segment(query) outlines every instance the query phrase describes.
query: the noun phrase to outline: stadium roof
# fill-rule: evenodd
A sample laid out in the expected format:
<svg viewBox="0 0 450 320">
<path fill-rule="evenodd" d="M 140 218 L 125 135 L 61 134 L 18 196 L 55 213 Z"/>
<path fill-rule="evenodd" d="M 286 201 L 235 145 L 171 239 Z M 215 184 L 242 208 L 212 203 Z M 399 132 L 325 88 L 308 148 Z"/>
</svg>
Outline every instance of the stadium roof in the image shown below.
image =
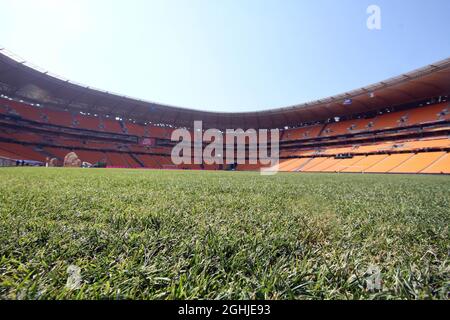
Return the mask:
<svg viewBox="0 0 450 320">
<path fill-rule="evenodd" d="M 202 120 L 204 127 L 221 129 L 232 128 L 282 128 L 286 126 L 297 126 L 303 123 L 325 120 L 330 118 L 346 116 L 378 110 L 383 108 L 418 101 L 432 97 L 450 95 L 450 58 L 441 61 L 417 70 L 371 85 L 335 96 L 293 106 L 263 111 L 236 113 L 203 111 L 171 106 L 153 102 L 145 101 L 85 86 L 68 80 L 41 69 L 30 64 L 4 49 L 0 49 L 0 90 L 3 94 L 20 97 L 57 108 L 61 108 L 88 113 L 115 116 L 136 121 L 170 125 L 176 127 L 191 127 L 195 120 Z"/>
</svg>

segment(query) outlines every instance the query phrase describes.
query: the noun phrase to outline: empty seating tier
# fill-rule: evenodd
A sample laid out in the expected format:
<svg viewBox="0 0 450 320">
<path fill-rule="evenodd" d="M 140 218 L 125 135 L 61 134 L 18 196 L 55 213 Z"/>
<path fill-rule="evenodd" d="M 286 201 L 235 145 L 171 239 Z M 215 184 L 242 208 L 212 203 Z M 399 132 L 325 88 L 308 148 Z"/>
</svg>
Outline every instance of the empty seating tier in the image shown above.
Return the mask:
<svg viewBox="0 0 450 320">
<path fill-rule="evenodd" d="M 450 105 L 446 102 L 398 111 L 380 113 L 376 116 L 369 114 L 348 120 L 331 119 L 318 124 L 284 130 L 281 135 L 283 143 L 280 150 L 281 157 L 290 159 L 281 159 L 278 170 L 288 172 L 397 173 L 427 173 L 434 174 L 449 173 L 449 160 L 450 140 L 449 135 Z M 49 157 L 55 157 L 62 162 L 67 153 L 74 150 L 82 161 L 91 163 L 104 162 L 110 167 L 138 168 L 143 167 L 159 169 L 195 169 L 218 170 L 228 166 L 188 164 L 175 166 L 170 159 L 171 148 L 169 140 L 174 129 L 168 126 L 144 125 L 106 115 L 92 115 L 66 110 L 62 107 L 36 105 L 12 99 L 0 98 L 0 156 L 12 159 L 44 161 Z M 237 166 L 238 171 L 253 171 L 261 169 L 261 164 L 247 164 Z M 147 138 L 149 145 L 142 144 Z"/>
<path fill-rule="evenodd" d="M 440 158 L 438 159 L 425 169 L 420 173 L 435 174 L 450 174 L 450 153 L 447 152 L 447 153 Z"/>
<path fill-rule="evenodd" d="M 419 173 L 424 170 L 446 154 L 445 152 L 429 152 L 427 153 L 419 153 L 410 158 L 399 166 L 389 172 L 396 173 Z"/>
</svg>

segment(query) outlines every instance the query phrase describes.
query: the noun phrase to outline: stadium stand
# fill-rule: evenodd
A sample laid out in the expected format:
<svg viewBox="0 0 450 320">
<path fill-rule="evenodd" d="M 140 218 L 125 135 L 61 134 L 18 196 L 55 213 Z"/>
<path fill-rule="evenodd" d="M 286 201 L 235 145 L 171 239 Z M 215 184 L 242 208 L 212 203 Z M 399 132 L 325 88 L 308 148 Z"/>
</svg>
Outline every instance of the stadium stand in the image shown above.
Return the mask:
<svg viewBox="0 0 450 320">
<path fill-rule="evenodd" d="M 8 100 L 2 99 L 2 104 L 4 104 L 9 110 L 8 114 L 14 116 L 20 117 L 20 118 L 38 122 L 44 122 L 40 108 L 35 107 L 16 101 L 12 100 Z"/>
<path fill-rule="evenodd" d="M 283 135 L 283 140 L 297 140 L 313 138 L 318 137 L 324 127 L 323 123 L 322 125 L 308 126 L 307 127 L 288 130 L 285 131 Z"/>
<path fill-rule="evenodd" d="M 128 121 L 125 125 L 126 131 L 128 134 L 137 136 L 142 137 L 148 136 L 147 132 L 146 134 L 146 130 L 145 126 L 129 122 Z"/>
<path fill-rule="evenodd" d="M 44 118 L 45 122 L 65 127 L 73 127 L 73 118 L 70 112 L 66 112 L 56 111 L 46 108 L 43 110 Z"/>
<path fill-rule="evenodd" d="M 95 131 L 99 131 L 100 129 L 100 121 L 98 117 L 90 116 L 86 116 L 78 114 L 74 117 L 74 121 L 75 127 L 82 129 L 85 129 Z"/>
<path fill-rule="evenodd" d="M 384 154 L 380 154 L 382 155 L 372 155 L 361 158 L 359 161 L 355 162 L 352 166 L 348 166 L 347 168 L 342 168 L 344 169 L 340 171 L 342 172 L 351 173 L 361 173 L 365 172 L 376 164 L 383 161 L 385 159 L 390 155 Z"/>
<path fill-rule="evenodd" d="M 410 158 L 405 162 L 391 171 L 391 172 L 396 173 L 420 173 L 428 167 L 446 154 L 445 152 L 429 152 L 427 153 L 419 153 Z"/>
<path fill-rule="evenodd" d="M 440 158 L 433 163 L 425 169 L 421 171 L 421 173 L 434 174 L 450 174 L 450 154 L 447 152 Z"/>
<path fill-rule="evenodd" d="M 118 120 L 114 120 L 103 118 L 101 120 L 102 126 L 105 132 L 106 131 L 120 134 L 124 134 L 123 129 L 119 121 Z"/>
<path fill-rule="evenodd" d="M 81 87 L 76 90 L 84 90 L 84 95 L 75 94 L 71 91 L 75 85 L 53 78 L 50 74 L 42 75 L 32 84 L 37 88 L 50 90 L 42 101 L 32 95 L 28 98 L 19 88 L 27 88 L 30 82 L 26 75 L 37 71 L 25 64 L 19 64 L 0 49 L 0 70 L 14 70 L 15 72 L 0 73 L 1 90 L 0 95 L 0 157 L 11 159 L 45 161 L 49 158 L 57 158 L 61 164 L 68 152 L 74 151 L 82 161 L 91 163 L 104 162 L 108 167 L 198 170 L 227 170 L 228 165 L 186 164 L 175 166 L 170 159 L 171 151 L 176 142 L 171 141 L 171 133 L 176 128 L 188 128 L 192 134 L 192 120 L 203 120 L 203 129 L 214 128 L 220 130 L 244 128 L 265 129 L 280 128 L 281 132 L 279 170 L 285 172 L 387 173 L 450 174 L 450 127 L 450 58 L 411 73 L 404 77 L 393 78 L 371 87 L 377 88 L 373 94 L 367 94 L 367 89 L 347 93 L 345 97 L 352 97 L 352 105 L 343 106 L 342 95 L 296 107 L 243 114 L 212 113 L 172 107 L 139 101 Z M 237 171 L 253 171 L 261 169 L 262 165 L 247 163 L 236 166 Z M 119 113 L 113 105 L 123 105 Z M 104 100 L 112 105 L 97 105 Z M 407 99 L 403 92 L 409 92 Z"/>
</svg>

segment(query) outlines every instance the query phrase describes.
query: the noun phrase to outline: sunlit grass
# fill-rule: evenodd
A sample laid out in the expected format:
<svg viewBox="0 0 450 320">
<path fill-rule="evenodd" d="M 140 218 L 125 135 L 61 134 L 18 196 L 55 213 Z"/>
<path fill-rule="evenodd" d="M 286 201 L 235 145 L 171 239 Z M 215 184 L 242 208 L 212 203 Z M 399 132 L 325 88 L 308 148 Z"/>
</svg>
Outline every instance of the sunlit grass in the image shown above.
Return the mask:
<svg viewBox="0 0 450 320">
<path fill-rule="evenodd" d="M 450 178 L 441 176 L 285 174 L 267 177 L 255 173 L 225 172 L 173 172 L 134 170 L 100 170 L 13 168 L 0 170 L 0 298 L 15 299 L 325 299 L 367 299 L 372 298 L 447 299 L 449 290 L 449 266 Z M 81 268 L 81 286 L 77 289 L 66 287 L 69 265 Z M 382 279 L 382 289 L 368 290 L 369 267 L 379 268 Z"/>
</svg>

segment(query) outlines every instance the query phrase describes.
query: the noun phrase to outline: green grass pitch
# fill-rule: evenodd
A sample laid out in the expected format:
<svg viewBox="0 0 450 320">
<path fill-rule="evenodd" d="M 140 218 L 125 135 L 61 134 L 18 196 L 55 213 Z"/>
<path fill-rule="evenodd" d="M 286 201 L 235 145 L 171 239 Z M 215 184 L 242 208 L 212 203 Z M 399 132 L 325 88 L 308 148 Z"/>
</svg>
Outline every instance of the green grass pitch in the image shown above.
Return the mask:
<svg viewBox="0 0 450 320">
<path fill-rule="evenodd" d="M 253 173 L 231 172 L 191 172 L 173 171 L 6 168 L 0 170 L 0 298 L 10 299 L 375 299 L 407 298 L 412 299 L 447 299 L 449 292 L 449 273 L 450 178 L 446 176 L 300 174 L 280 174 L 268 177 Z M 78 266 L 81 276 L 73 287 L 68 286 L 68 266 Z"/>
</svg>

